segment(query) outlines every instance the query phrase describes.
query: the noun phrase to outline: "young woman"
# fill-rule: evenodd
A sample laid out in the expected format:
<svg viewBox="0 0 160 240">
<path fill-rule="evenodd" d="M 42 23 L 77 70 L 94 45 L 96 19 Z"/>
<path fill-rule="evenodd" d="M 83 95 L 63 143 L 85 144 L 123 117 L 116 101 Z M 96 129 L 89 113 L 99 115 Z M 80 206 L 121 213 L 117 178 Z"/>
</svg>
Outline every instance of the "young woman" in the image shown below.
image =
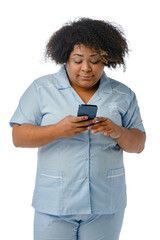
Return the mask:
<svg viewBox="0 0 160 240">
<path fill-rule="evenodd" d="M 123 220 L 126 203 L 126 194 L 125 171 L 123 161 L 123 151 L 134 153 L 139 153 L 143 151 L 145 142 L 145 132 L 135 94 L 132 90 L 123 84 L 108 77 L 104 71 L 104 67 L 115 68 L 119 65 L 125 66 L 125 56 L 128 52 L 127 42 L 121 28 L 106 21 L 83 18 L 76 21 L 70 22 L 53 34 L 46 47 L 46 55 L 57 63 L 62 65 L 60 70 L 56 73 L 41 77 L 33 82 L 25 92 L 21 98 L 18 106 L 10 122 L 13 127 L 13 141 L 16 147 L 38 147 L 38 161 L 37 174 L 33 202 L 35 210 L 34 240 L 60 239 L 69 240 L 118 240 Z M 98 105 L 97 117 L 91 120 L 86 116 L 77 116 L 78 108 L 80 104 Z"/>
</svg>

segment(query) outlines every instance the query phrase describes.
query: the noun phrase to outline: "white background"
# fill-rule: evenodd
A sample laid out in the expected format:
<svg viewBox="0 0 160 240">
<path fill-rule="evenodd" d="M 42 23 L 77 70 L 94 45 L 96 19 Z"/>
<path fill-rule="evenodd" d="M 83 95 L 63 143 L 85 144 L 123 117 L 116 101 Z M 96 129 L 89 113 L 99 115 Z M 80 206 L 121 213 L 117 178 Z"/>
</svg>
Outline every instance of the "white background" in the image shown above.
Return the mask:
<svg viewBox="0 0 160 240">
<path fill-rule="evenodd" d="M 159 129 L 160 115 L 160 100 L 159 69 L 160 43 L 159 22 L 160 22 L 158 1 L 136 0 L 131 1 L 127 0 L 101 0 L 97 1 L 83 0 L 70 0 L 58 1 L 50 0 L 40 1 L 7 0 L 0 4 L 0 72 L 0 111 L 1 115 L 0 120 L 0 151 L 1 155 L 0 160 L 0 239 L 7 240 L 13 239 L 20 240 L 31 240 L 34 211 L 31 206 L 32 195 L 34 186 L 36 167 L 36 149 L 27 149 L 15 148 L 12 143 L 11 130 L 8 123 L 18 103 L 20 97 L 24 91 L 35 78 L 57 71 L 60 68 L 51 62 L 45 63 L 43 57 L 45 45 L 52 33 L 61 27 L 64 23 L 77 17 L 90 17 L 96 19 L 105 19 L 116 22 L 122 25 L 129 41 L 129 46 L 131 50 L 130 56 L 127 60 L 127 70 L 124 74 L 123 69 L 111 70 L 105 69 L 107 75 L 120 81 L 132 88 L 136 92 L 147 135 L 147 141 L 145 151 L 141 154 L 125 154 L 125 162 L 127 179 L 128 199 L 128 205 L 121 235 L 121 240 L 160 240 L 160 156 L 159 152 L 160 148 L 160 133 Z"/>
</svg>

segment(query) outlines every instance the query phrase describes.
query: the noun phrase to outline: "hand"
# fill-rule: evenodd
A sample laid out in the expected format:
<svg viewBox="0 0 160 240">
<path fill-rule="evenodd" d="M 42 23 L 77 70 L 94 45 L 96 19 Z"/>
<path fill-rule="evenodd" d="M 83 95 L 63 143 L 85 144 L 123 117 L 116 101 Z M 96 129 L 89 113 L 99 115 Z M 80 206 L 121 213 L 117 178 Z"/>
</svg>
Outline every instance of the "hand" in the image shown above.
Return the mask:
<svg viewBox="0 0 160 240">
<path fill-rule="evenodd" d="M 88 130 L 88 127 L 85 126 L 88 125 L 95 123 L 96 122 L 95 118 L 94 120 L 87 120 L 88 118 L 88 116 L 81 116 L 77 117 L 69 115 L 69 116 L 66 117 L 59 122 L 57 124 L 58 129 L 60 137 L 70 137 L 78 134 L 84 131 Z"/>
<path fill-rule="evenodd" d="M 93 125 L 88 127 L 88 130 L 91 130 L 93 135 L 94 134 L 100 132 L 104 132 L 104 135 L 107 136 L 109 135 L 110 137 L 115 139 L 120 138 L 123 134 L 125 130 L 124 129 L 124 128 L 117 125 L 111 120 L 108 118 L 101 117 L 97 117 L 93 119 L 96 121 L 99 121 Z"/>
</svg>

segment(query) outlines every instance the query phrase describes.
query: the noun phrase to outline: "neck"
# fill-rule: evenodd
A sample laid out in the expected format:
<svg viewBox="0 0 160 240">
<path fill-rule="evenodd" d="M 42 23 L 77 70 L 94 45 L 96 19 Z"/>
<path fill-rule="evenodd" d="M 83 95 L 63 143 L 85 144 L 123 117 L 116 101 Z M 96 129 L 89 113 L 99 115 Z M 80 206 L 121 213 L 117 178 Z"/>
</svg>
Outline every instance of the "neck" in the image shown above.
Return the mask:
<svg viewBox="0 0 160 240">
<path fill-rule="evenodd" d="M 97 90 L 99 86 L 99 83 L 95 85 L 98 85 L 93 87 L 95 88 L 86 89 L 73 86 L 72 87 L 77 93 L 83 101 L 86 105 L 87 104 Z"/>
<path fill-rule="evenodd" d="M 95 83 L 97 84 L 95 85 L 94 86 L 90 88 L 86 88 L 75 85 L 70 82 L 72 87 L 77 93 L 80 92 L 87 93 L 85 94 L 91 93 L 95 93 L 97 90 L 99 86 L 99 82 Z"/>
</svg>

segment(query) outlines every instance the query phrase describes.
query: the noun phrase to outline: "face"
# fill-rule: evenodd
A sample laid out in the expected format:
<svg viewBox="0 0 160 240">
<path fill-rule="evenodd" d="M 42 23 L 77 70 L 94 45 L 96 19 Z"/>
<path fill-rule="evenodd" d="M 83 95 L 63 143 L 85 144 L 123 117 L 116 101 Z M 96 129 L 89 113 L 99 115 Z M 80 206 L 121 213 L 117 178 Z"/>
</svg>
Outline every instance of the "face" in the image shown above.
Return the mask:
<svg viewBox="0 0 160 240">
<path fill-rule="evenodd" d="M 96 88 L 98 84 L 102 74 L 103 73 L 104 65 L 100 60 L 98 54 L 93 50 L 81 44 L 82 45 L 75 45 L 74 48 L 69 57 L 69 59 L 66 65 L 66 68 L 67 72 L 71 85 L 74 89 L 85 90 L 92 90 Z"/>
</svg>

